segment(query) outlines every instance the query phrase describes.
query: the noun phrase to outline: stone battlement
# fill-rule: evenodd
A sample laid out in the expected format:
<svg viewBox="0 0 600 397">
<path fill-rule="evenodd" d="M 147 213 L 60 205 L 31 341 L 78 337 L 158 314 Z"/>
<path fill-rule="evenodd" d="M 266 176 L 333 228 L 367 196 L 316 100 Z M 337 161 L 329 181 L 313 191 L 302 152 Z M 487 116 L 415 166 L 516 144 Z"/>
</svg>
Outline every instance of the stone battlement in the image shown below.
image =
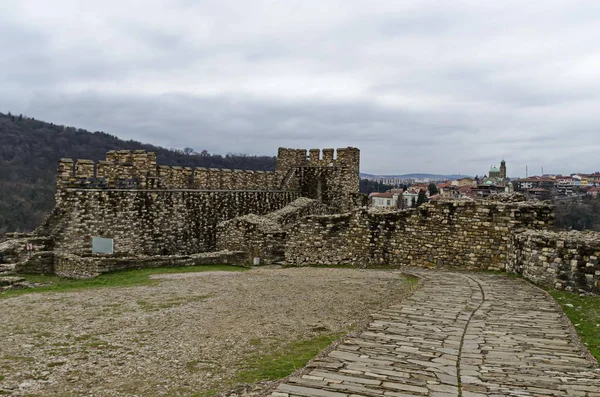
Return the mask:
<svg viewBox="0 0 600 397">
<path fill-rule="evenodd" d="M 275 177 L 275 172 L 252 171 L 248 170 L 205 168 L 200 167 L 194 168 L 187 167 L 156 165 L 156 153 L 137 151 L 111 151 L 107 153 L 106 160 L 95 162 L 91 160 L 81 159 L 75 161 L 71 159 L 61 159 L 58 168 L 57 186 L 59 190 L 67 188 L 84 189 L 88 188 L 101 189 L 185 189 L 208 190 L 276 190 L 278 186 Z"/>
<path fill-rule="evenodd" d="M 61 159 L 58 166 L 57 190 L 73 188 L 78 189 L 181 189 L 204 190 L 304 190 L 307 196 L 327 202 L 347 199 L 333 193 L 333 189 L 339 193 L 358 193 L 360 150 L 352 147 L 336 149 L 299 149 L 279 148 L 276 171 L 270 172 L 230 169 L 205 168 L 199 167 L 195 168 L 175 166 L 157 165 L 156 153 L 139 150 L 130 150 L 108 151 L 105 160 L 97 161 L 86 159 Z"/>
<path fill-rule="evenodd" d="M 63 159 L 58 164 L 56 207 L 36 231 L 37 235 L 50 237 L 55 251 L 86 253 L 92 252 L 92 236 L 113 239 L 114 253 L 156 255 L 190 254 L 215 250 L 217 223 L 248 214 L 263 215 L 281 209 L 300 197 L 313 199 L 323 211 L 339 212 L 350 208 L 361 202 L 358 186 L 359 176 L 359 150 L 355 148 L 312 150 L 310 156 L 303 150 L 280 148 L 275 172 L 158 165 L 156 153 L 139 150 L 109 151 L 103 161 Z"/>
<path fill-rule="evenodd" d="M 315 199 L 332 206 L 337 206 L 342 212 L 351 209 L 353 200 L 352 195 L 359 193 L 359 183 L 360 149 L 352 147 L 329 149 L 299 149 L 279 148 L 277 157 L 276 178 L 280 183 L 280 189 L 299 191 L 303 197 Z"/>
<path fill-rule="evenodd" d="M 299 167 L 359 167 L 360 152 L 359 148 L 349 147 L 347 148 L 339 148 L 335 150 L 331 148 L 325 149 L 301 149 L 279 148 L 278 153 L 278 167 L 294 166 Z"/>
</svg>

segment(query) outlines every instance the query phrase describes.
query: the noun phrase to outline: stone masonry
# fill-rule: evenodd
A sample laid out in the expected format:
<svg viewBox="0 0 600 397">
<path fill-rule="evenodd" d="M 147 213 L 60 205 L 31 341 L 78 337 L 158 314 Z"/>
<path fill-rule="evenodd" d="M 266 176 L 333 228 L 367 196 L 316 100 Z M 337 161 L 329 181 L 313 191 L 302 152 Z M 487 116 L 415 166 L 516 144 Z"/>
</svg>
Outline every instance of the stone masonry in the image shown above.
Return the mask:
<svg viewBox="0 0 600 397">
<path fill-rule="evenodd" d="M 358 193 L 360 150 L 351 147 L 343 149 L 279 149 L 275 173 L 158 166 L 156 154 L 143 151 L 110 151 L 104 161 L 62 159 L 58 167 L 56 207 L 39 228 L 31 235 L 16 236 L 0 243 L 0 268 L 10 270 L 6 263 L 19 263 L 22 271 L 48 273 L 63 269 L 62 274 L 89 275 L 122 268 L 126 262 L 137 268 L 144 263 L 170 262 L 170 257 L 188 256 L 218 250 L 241 252 L 248 265 L 255 256 L 267 263 L 285 260 L 290 265 L 320 264 L 325 265 L 352 264 L 364 267 L 384 265 L 506 270 L 521 274 L 539 284 L 577 291 L 598 293 L 600 273 L 598 262 L 600 236 L 596 234 L 551 234 L 554 218 L 553 208 L 549 203 L 527 202 L 520 196 L 494 195 L 479 201 L 438 201 L 405 211 L 369 211 L 362 207 L 365 198 Z M 113 239 L 114 257 L 143 259 L 122 261 L 112 266 L 107 259 L 91 265 L 91 244 L 93 236 Z M 64 259 L 66 254 L 78 257 Z M 25 245 L 34 248 L 25 252 Z"/>
<path fill-rule="evenodd" d="M 155 154 L 142 151 L 110 151 L 104 161 L 76 160 L 64 159 L 60 162 L 57 182 L 56 209 L 39 231 L 52 236 L 57 250 L 73 253 L 88 253 L 91 248 L 91 236 L 114 238 L 115 253 L 155 255 L 188 254 L 215 250 L 216 226 L 220 222 L 247 214 L 263 215 L 281 209 L 305 193 L 334 210 L 348 205 L 348 200 L 358 193 L 358 166 L 359 150 L 354 148 L 338 149 L 336 159 L 333 149 L 324 149 L 323 160 L 318 159 L 319 150 L 311 150 L 308 158 L 306 150 L 280 148 L 275 172 L 262 172 L 159 166 Z M 321 170 L 320 176 L 299 178 L 296 170 L 308 168 Z M 321 184 L 334 188 L 317 192 L 306 186 Z"/>
<path fill-rule="evenodd" d="M 426 204 L 418 208 L 402 211 L 372 212 L 362 209 L 345 214 L 306 217 L 289 231 L 285 251 L 286 262 L 296 265 L 311 264 L 354 264 L 364 267 L 380 265 L 409 265 L 431 267 L 444 266 L 468 269 L 504 269 L 508 256 L 508 250 L 511 231 L 520 228 L 547 230 L 553 223 L 553 209 L 549 204 L 536 202 L 499 202 L 486 200 L 482 201 L 439 201 Z"/>
<path fill-rule="evenodd" d="M 252 214 L 246 215 L 222 222 L 217 225 L 217 250 L 225 250 L 242 251 L 247 253 L 249 262 L 254 258 L 260 258 L 261 263 L 271 263 L 283 260 L 287 234 L 287 230 L 293 225 L 299 222 L 305 215 L 328 214 L 328 207 L 319 201 L 302 197 L 282 209 L 263 216 Z"/>
<path fill-rule="evenodd" d="M 334 158 L 334 149 L 310 149 L 307 157 L 306 149 L 294 149 L 280 148 L 278 154 L 278 161 L 276 171 L 276 179 L 282 181 L 282 187 L 287 187 L 300 192 L 301 196 L 318 200 L 340 212 L 351 210 L 356 202 L 359 189 L 360 149 L 349 147 L 344 149 L 337 149 L 337 157 Z"/>
<path fill-rule="evenodd" d="M 48 273 L 60 267 L 59 254 L 75 255 L 84 258 L 91 253 L 93 236 L 113 239 L 114 256 L 164 256 L 191 255 L 216 250 L 217 224 L 224 221 L 249 214 L 260 216 L 280 210 L 300 197 L 309 197 L 318 204 L 319 211 L 302 213 L 330 213 L 347 209 L 363 201 L 358 189 L 359 173 L 359 149 L 353 148 L 320 150 L 290 149 L 281 148 L 278 154 L 276 172 L 174 167 L 158 165 L 155 153 L 140 151 L 110 151 L 104 161 L 62 159 L 58 166 L 56 206 L 43 223 L 27 240 L 9 242 L 0 247 L 0 259 L 25 263 L 19 268 L 34 272 Z M 35 239 L 45 239 L 48 247 L 43 254 L 28 252 L 26 258 L 13 255 L 15 243 L 20 249 Z M 89 260 L 69 261 L 87 267 Z M 280 217 L 270 218 L 285 221 L 285 210 Z M 84 271 L 85 275 L 98 272 Z"/>
<path fill-rule="evenodd" d="M 222 221 L 250 213 L 265 214 L 281 208 L 298 197 L 297 193 L 289 191 L 233 191 L 145 190 L 107 190 L 89 189 L 84 191 L 80 190 L 65 190 L 61 192 L 60 206 L 53 232 L 55 249 L 72 253 L 91 253 L 91 236 L 109 237 L 114 239 L 114 249 L 117 254 L 168 255 L 179 254 L 190 254 L 215 250 L 216 225 Z"/>
<path fill-rule="evenodd" d="M 540 232 L 528 230 L 522 230 L 512 235 L 506 271 L 520 274 L 537 284 L 552 288 L 563 289 L 580 293 L 584 292 L 600 294 L 600 233 L 592 232 L 579 232 L 575 231 L 567 232 Z"/>
</svg>

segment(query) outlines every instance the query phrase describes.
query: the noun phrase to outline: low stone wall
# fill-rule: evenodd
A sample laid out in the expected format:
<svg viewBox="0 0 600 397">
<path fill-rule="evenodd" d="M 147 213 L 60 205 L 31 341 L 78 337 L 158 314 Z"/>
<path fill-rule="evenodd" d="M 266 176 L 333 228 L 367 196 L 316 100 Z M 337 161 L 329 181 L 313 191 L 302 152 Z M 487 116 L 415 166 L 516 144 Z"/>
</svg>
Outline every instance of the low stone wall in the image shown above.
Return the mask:
<svg viewBox="0 0 600 397">
<path fill-rule="evenodd" d="M 0 243 L 0 263 L 16 263 L 24 260 L 38 252 L 43 252 L 52 250 L 53 246 L 53 242 L 51 238 L 27 233 L 7 233 L 4 238 Z M 26 249 L 29 244 L 31 250 Z"/>
<path fill-rule="evenodd" d="M 16 273 L 25 274 L 54 274 L 54 266 L 55 256 L 53 251 L 42 251 L 40 252 L 36 252 L 24 257 L 22 257 L 20 261 L 16 263 L 15 270 Z"/>
<path fill-rule="evenodd" d="M 497 202 L 487 200 L 483 201 L 444 201 L 429 203 L 418 208 L 402 211 L 369 212 L 363 209 L 344 215 L 320 216 L 308 216 L 289 230 L 285 251 L 285 260 L 292 265 L 315 264 L 341 264 L 352 263 L 364 267 L 380 265 L 406 265 L 432 267 L 443 266 L 466 269 L 504 269 L 507 259 L 507 252 L 511 231 L 520 228 L 539 229 L 544 230 L 553 225 L 554 217 L 552 205 L 541 202 Z"/>
<path fill-rule="evenodd" d="M 538 285 L 581 293 L 586 292 L 600 294 L 600 233 L 594 232 L 558 232 L 522 230 L 513 234 L 510 243 L 509 258 L 506 269 L 509 272 L 520 274 Z"/>
<path fill-rule="evenodd" d="M 271 263 L 283 260 L 287 230 L 290 225 L 298 222 L 305 216 L 312 214 L 320 214 L 327 213 L 327 207 L 316 200 L 305 198 L 300 198 L 281 209 L 263 216 L 250 214 L 222 222 L 217 226 L 217 250 L 224 250 L 245 251 L 248 256 L 248 260 L 259 257 L 263 263 Z"/>
<path fill-rule="evenodd" d="M 115 271 L 165 267 L 187 266 L 217 264 L 224 264 L 244 266 L 248 264 L 245 253 L 228 251 L 207 253 L 197 254 L 186 256 L 179 255 L 165 256 L 138 256 L 134 257 L 94 256 L 81 256 L 64 253 L 57 253 L 54 258 L 54 273 L 59 276 L 79 279 L 96 277 L 101 274 Z"/>
</svg>

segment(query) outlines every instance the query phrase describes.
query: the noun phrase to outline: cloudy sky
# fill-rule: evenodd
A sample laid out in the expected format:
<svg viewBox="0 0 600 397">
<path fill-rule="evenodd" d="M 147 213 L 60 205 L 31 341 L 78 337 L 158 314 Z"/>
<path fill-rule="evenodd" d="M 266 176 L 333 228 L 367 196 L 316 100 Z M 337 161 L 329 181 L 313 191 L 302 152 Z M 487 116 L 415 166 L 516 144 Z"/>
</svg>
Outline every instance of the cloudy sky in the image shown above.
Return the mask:
<svg viewBox="0 0 600 397">
<path fill-rule="evenodd" d="M 387 174 L 417 172 L 482 174 L 505 157 L 510 176 L 524 175 L 527 164 L 531 173 L 562 173 L 596 171 L 600 168 L 600 1 L 552 0 L 509 1 L 457 0 L 432 1 L 348 0 L 52 0 L 0 0 L 0 111 L 27 115 L 35 118 L 174 148 L 190 147 L 215 153 L 238 152 L 273 155 L 279 146 L 302 148 L 360 146 L 363 172 Z"/>
</svg>

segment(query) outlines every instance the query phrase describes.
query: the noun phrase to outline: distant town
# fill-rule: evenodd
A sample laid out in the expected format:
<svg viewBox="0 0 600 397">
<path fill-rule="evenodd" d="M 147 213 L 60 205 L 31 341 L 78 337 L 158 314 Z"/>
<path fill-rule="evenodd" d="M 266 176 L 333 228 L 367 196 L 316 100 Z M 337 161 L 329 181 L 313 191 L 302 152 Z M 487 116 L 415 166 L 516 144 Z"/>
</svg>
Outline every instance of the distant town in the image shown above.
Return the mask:
<svg viewBox="0 0 600 397">
<path fill-rule="evenodd" d="M 427 201 L 455 199 L 472 200 L 484 198 L 492 194 L 517 192 L 522 193 L 529 199 L 539 200 L 562 199 L 587 196 L 597 197 L 600 190 L 600 172 L 560 175 L 547 174 L 513 179 L 507 177 L 507 166 L 506 161 L 502 160 L 499 167 L 491 166 L 489 170 L 484 176 L 449 178 L 445 176 L 414 174 L 424 176 L 420 178 L 412 178 L 405 176 L 389 176 L 363 175 L 362 179 L 370 182 L 377 188 L 367 192 L 369 196 L 369 206 L 374 207 L 383 207 L 406 208 L 416 207 Z"/>
</svg>

